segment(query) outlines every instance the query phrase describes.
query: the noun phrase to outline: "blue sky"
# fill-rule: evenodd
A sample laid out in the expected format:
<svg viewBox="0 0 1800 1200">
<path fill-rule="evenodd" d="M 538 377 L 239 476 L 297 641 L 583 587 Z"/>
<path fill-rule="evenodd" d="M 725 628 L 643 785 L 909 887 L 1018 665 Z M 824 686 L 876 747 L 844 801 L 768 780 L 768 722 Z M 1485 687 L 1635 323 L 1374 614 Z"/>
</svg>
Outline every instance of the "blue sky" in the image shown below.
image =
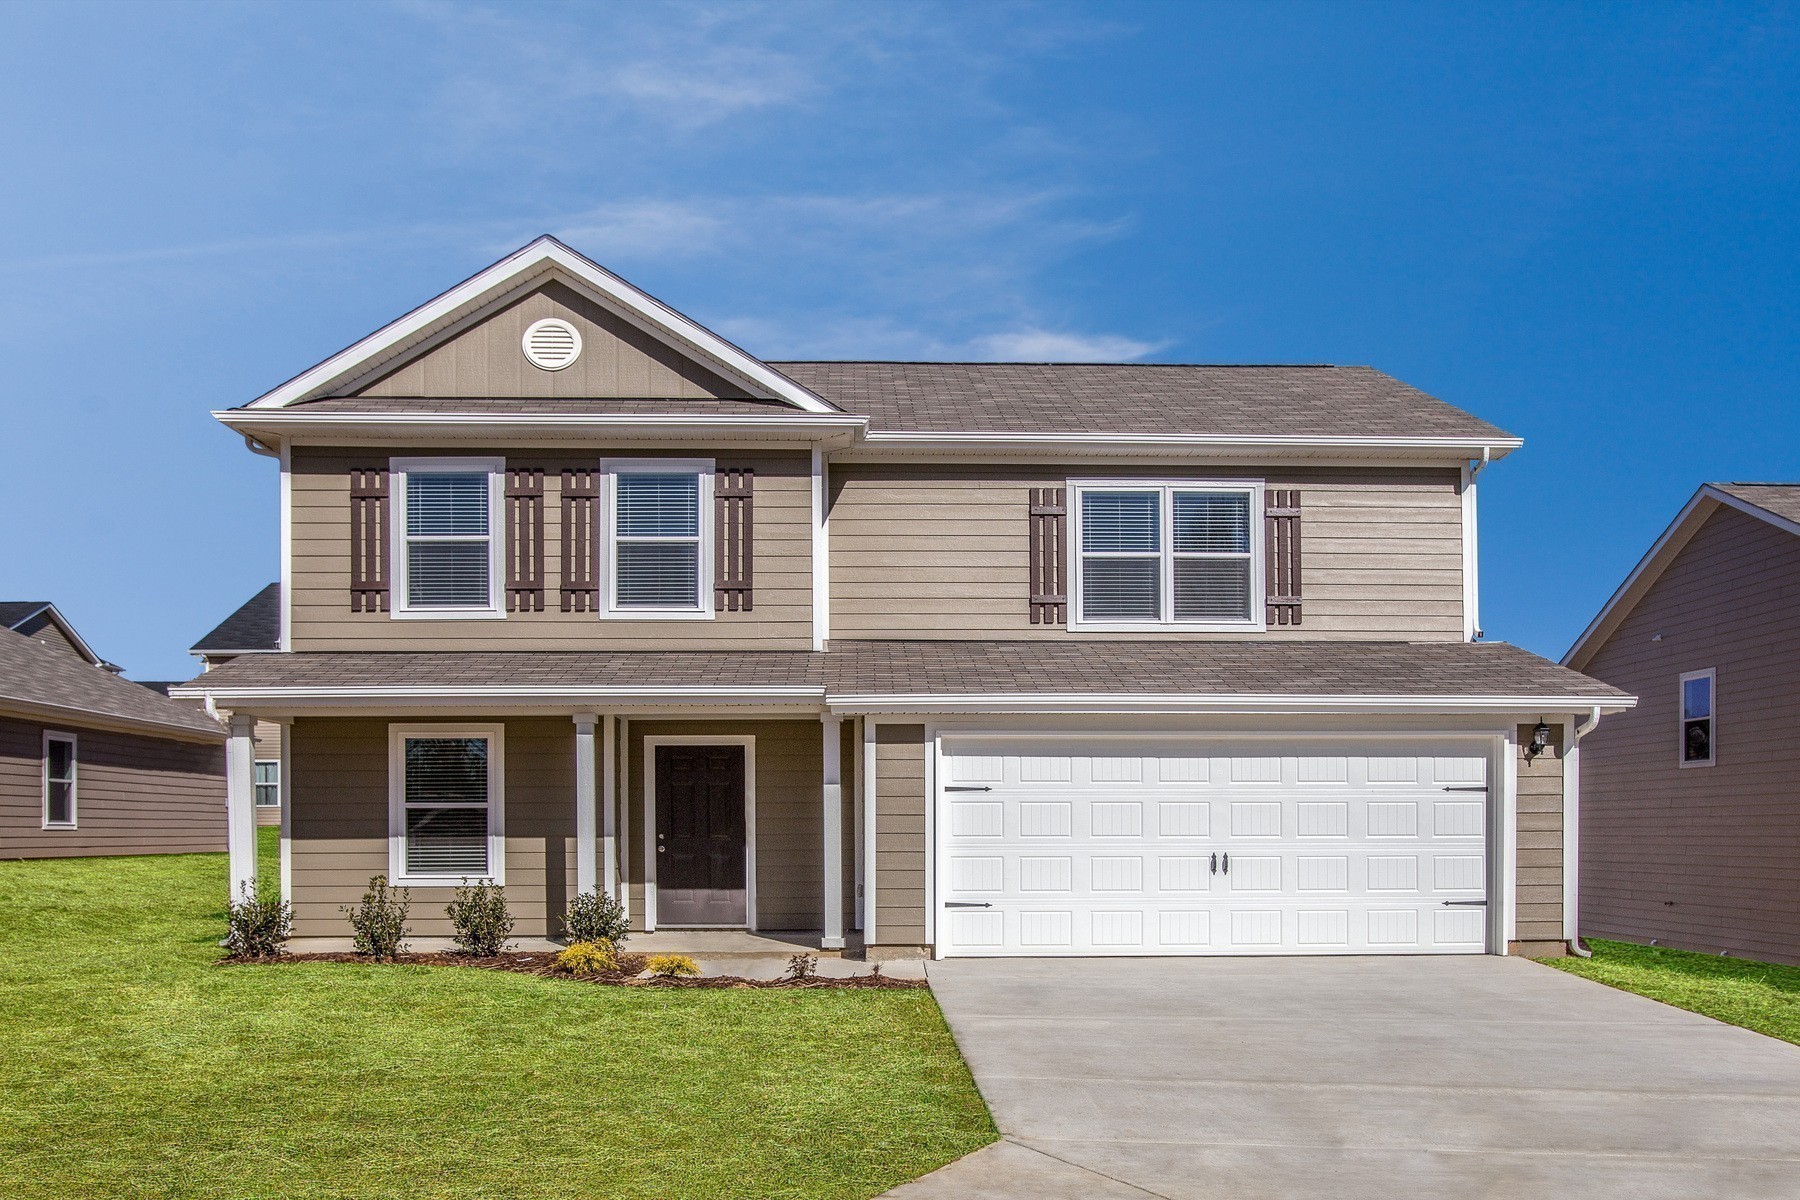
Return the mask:
<svg viewBox="0 0 1800 1200">
<path fill-rule="evenodd" d="M 206 414 L 250 399 L 541 232 L 550 231 L 762 356 L 1137 359 L 1149 361 L 1368 363 L 1523 435 L 1527 447 L 1482 477 L 1484 623 L 1488 634 L 1557 657 L 1699 481 L 1797 479 L 1796 304 L 1800 274 L 1800 15 L 1792 5 L 790 4 L 27 4 L 0 8 L 0 399 L 0 498 L 9 513 L 0 597 L 54 598 L 100 651 L 146 679 L 192 674 L 185 647 L 277 572 L 275 471 Z"/>
</svg>

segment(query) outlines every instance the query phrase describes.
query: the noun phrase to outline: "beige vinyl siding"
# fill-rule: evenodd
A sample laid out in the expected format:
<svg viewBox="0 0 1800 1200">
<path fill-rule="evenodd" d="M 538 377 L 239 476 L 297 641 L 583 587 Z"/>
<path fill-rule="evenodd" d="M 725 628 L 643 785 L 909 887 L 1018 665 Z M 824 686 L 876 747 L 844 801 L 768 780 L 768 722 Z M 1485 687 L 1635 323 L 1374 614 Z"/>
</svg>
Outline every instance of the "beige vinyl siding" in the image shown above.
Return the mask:
<svg viewBox="0 0 1800 1200">
<path fill-rule="evenodd" d="M 1268 487 L 1302 490 L 1304 622 L 1299 627 L 1270 626 L 1270 638 L 1460 640 L 1463 635 L 1462 546 L 1460 474 L 1441 470 L 1287 468 L 1258 472 L 1135 464 L 1114 467 L 848 463 L 832 466 L 830 529 L 832 637 L 848 639 L 903 638 L 1140 637 L 1144 634 L 1070 633 L 1063 627 L 1030 624 L 1027 532 L 1029 488 L 1066 486 L 1068 479 L 1138 477 L 1154 479 L 1264 480 Z M 1236 637 L 1228 633 L 1186 637 Z"/>
<path fill-rule="evenodd" d="M 225 757 L 223 744 L 189 742 L 0 716 L 0 859 L 223 851 L 225 847 Z M 43 733 L 47 729 L 76 736 L 76 829 L 43 830 Z"/>
<path fill-rule="evenodd" d="M 255 724 L 253 736 L 254 756 L 255 761 L 281 761 L 282 726 L 278 722 L 259 720 Z M 256 806 L 256 821 L 259 826 L 278 826 L 280 822 L 280 806 L 269 807 Z"/>
<path fill-rule="evenodd" d="M 290 730 L 291 878 L 295 936 L 349 937 L 350 929 L 339 905 L 356 906 L 373 875 L 388 875 L 389 790 L 388 785 L 389 721 L 377 718 L 298 718 Z M 543 937 L 555 932 L 574 883 L 574 726 L 567 717 L 505 719 L 504 773 L 505 887 L 517 937 Z M 444 909 L 454 895 L 454 887 L 413 887 L 409 927 L 416 936 L 448 936 L 452 930 Z"/>
<path fill-rule="evenodd" d="M 1531 953 L 1541 953 L 1563 940 L 1563 735 L 1560 723 L 1552 723 L 1552 746 L 1529 763 L 1523 757 L 1535 725 L 1522 725 L 1517 728 L 1516 925 L 1514 940 Z"/>
<path fill-rule="evenodd" d="M 917 946 L 926 944 L 926 848 L 925 731 L 922 725 L 879 724 L 876 728 L 876 944 L 888 946 Z"/>
<path fill-rule="evenodd" d="M 559 451 L 483 451 L 441 448 L 348 450 L 300 447 L 292 456 L 292 645 L 295 650 L 811 649 L 811 472 L 809 455 L 789 452 L 686 449 L 660 452 L 674 458 L 714 457 L 722 465 L 754 468 L 754 609 L 747 612 L 718 612 L 711 620 L 620 620 L 561 610 L 562 528 L 561 469 L 597 466 L 602 458 L 652 457 L 641 451 L 600 448 Z M 392 614 L 350 611 L 350 470 L 385 465 L 396 453 L 409 457 L 504 456 L 509 467 L 536 467 L 545 470 L 545 611 L 507 613 L 503 619 L 439 620 L 394 619 Z"/>
<path fill-rule="evenodd" d="M 490 313 L 451 338 L 405 362 L 354 394 L 376 397 L 519 398 L 738 398 L 747 393 L 560 282 L 551 282 Z M 580 332 L 584 348 L 575 362 L 560 371 L 545 371 L 530 364 L 522 352 L 523 333 L 536 320 L 553 317 L 566 320 Z"/>
<path fill-rule="evenodd" d="M 755 928 L 768 931 L 817 930 L 823 923 L 822 798 L 822 723 L 817 720 L 632 720 L 628 782 L 630 844 L 626 847 L 629 878 L 634 881 L 632 911 L 634 928 L 643 928 L 644 831 L 649 817 L 646 790 L 646 738 L 749 736 L 755 737 L 756 825 L 755 867 L 756 873 Z"/>
<path fill-rule="evenodd" d="M 1582 743 L 1582 932 L 1588 934 L 1800 964 L 1800 735 L 1800 624 L 1794 607 L 1800 594 L 1800 538 L 1730 507 L 1720 507 L 1704 522 L 1584 667 L 1586 673 L 1640 697 L 1637 709 L 1607 716 Z M 1714 767 L 1678 766 L 1678 681 L 1682 672 L 1716 670 Z"/>
</svg>

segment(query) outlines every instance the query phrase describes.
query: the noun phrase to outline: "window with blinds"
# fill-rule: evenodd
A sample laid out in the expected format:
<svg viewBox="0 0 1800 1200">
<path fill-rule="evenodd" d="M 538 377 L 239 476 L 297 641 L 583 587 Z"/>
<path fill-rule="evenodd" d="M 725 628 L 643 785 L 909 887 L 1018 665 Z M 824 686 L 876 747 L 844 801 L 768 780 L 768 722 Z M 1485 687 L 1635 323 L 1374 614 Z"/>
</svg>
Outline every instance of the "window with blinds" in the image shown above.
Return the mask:
<svg viewBox="0 0 1800 1200">
<path fill-rule="evenodd" d="M 399 520 L 402 563 L 403 612 L 459 614 L 500 612 L 495 575 L 495 482 L 499 465 L 482 460 L 395 463 L 404 484 L 398 490 L 402 509 Z"/>
<path fill-rule="evenodd" d="M 280 807 L 280 760 L 259 760 L 254 763 L 254 802 L 257 807 Z"/>
<path fill-rule="evenodd" d="M 610 612 L 631 614 L 704 615 L 710 610 L 709 556 L 705 544 L 709 536 L 711 464 L 644 460 L 609 464 L 611 515 L 609 526 L 610 554 Z"/>
<path fill-rule="evenodd" d="M 1174 484 L 1075 484 L 1078 558 L 1076 577 L 1076 622 L 1125 626 L 1246 626 L 1254 624 L 1258 603 L 1251 515 L 1256 511 L 1254 487 L 1197 487 Z"/>
<path fill-rule="evenodd" d="M 488 733 L 463 735 L 451 736 L 402 735 L 400 743 L 401 776 L 399 878 L 456 880 L 493 878 L 497 873 L 493 861 L 496 735 Z"/>
</svg>

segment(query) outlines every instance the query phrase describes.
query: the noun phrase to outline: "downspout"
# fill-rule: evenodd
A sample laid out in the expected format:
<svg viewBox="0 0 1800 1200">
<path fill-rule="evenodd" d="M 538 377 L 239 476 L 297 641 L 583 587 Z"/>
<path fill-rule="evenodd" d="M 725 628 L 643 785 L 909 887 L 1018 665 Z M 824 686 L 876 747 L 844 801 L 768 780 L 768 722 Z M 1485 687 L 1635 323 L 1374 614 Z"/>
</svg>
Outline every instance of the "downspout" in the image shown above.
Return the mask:
<svg viewBox="0 0 1800 1200">
<path fill-rule="evenodd" d="M 1580 837 L 1579 786 L 1579 742 L 1601 722 L 1601 709 L 1596 705 L 1585 720 L 1573 726 L 1569 745 L 1565 749 L 1564 807 L 1565 811 L 1565 903 L 1569 951 L 1578 958 L 1592 958 L 1592 951 L 1581 942 L 1579 934 L 1579 859 Z"/>
<path fill-rule="evenodd" d="M 1464 463 L 1461 474 L 1460 500 L 1462 513 L 1464 597 L 1465 641 L 1477 641 L 1482 635 L 1479 610 L 1478 517 L 1476 501 L 1476 478 L 1491 461 L 1491 448 L 1483 446 L 1480 460 L 1470 459 Z"/>
<path fill-rule="evenodd" d="M 257 440 L 253 435 L 243 434 L 243 439 L 248 449 L 259 455 L 275 458 L 280 458 L 279 451 Z"/>
</svg>

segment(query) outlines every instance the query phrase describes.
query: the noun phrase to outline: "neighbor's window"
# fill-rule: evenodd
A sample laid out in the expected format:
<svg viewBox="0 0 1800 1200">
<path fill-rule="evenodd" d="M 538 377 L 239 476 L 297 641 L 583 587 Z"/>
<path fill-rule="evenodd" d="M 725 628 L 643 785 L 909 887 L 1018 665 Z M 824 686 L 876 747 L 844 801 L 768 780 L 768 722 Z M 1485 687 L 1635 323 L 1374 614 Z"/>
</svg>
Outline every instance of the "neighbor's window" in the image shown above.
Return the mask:
<svg viewBox="0 0 1800 1200">
<path fill-rule="evenodd" d="M 254 763 L 254 802 L 257 807 L 277 807 L 280 803 L 280 764 L 278 760 L 259 760 Z"/>
<path fill-rule="evenodd" d="M 414 616 L 500 615 L 497 520 L 501 466 L 491 460 L 396 460 L 392 471 L 399 481 L 400 511 L 398 518 L 401 601 L 395 613 Z"/>
<path fill-rule="evenodd" d="M 1713 669 L 1683 674 L 1680 678 L 1680 765 L 1684 767 L 1713 765 L 1715 759 L 1714 729 L 1716 673 Z"/>
<path fill-rule="evenodd" d="M 400 880 L 453 883 L 466 878 L 499 880 L 499 849 L 500 733 L 496 727 L 476 730 L 395 731 L 398 784 L 394 817 L 399 842 L 394 874 Z"/>
<path fill-rule="evenodd" d="M 710 532 L 711 463 L 665 460 L 634 460 L 607 464 L 610 505 L 610 591 L 608 611 L 617 614 L 668 616 L 710 615 L 711 605 L 711 558 L 706 545 Z"/>
<path fill-rule="evenodd" d="M 44 795 L 43 826 L 47 828 L 74 828 L 76 824 L 76 739 L 74 735 L 45 732 L 43 739 L 43 791 Z"/>
<path fill-rule="evenodd" d="M 1260 625 L 1256 544 L 1251 531 L 1257 493 L 1256 487 L 1116 484 L 1076 485 L 1078 562 L 1076 566 L 1077 624 L 1135 626 L 1242 627 Z"/>
</svg>

